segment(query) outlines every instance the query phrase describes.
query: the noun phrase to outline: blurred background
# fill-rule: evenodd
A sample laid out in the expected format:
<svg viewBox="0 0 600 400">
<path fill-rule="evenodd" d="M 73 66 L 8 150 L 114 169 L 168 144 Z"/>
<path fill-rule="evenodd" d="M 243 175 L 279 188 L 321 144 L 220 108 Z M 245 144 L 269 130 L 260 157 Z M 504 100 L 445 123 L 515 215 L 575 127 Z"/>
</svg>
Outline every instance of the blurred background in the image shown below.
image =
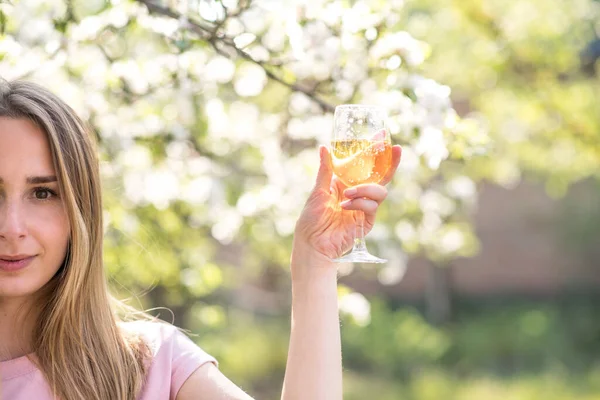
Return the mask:
<svg viewBox="0 0 600 400">
<path fill-rule="evenodd" d="M 328 144 L 334 106 L 343 103 L 368 103 L 388 106 L 393 141 L 404 146 L 403 159 L 368 241 L 373 253 L 390 259 L 387 265 L 342 265 L 339 290 L 345 375 L 345 398 L 388 400 L 600 399 L 600 150 L 600 2 L 593 0 L 370 0 L 130 0 L 5 0 L 0 3 L 0 76 L 9 80 L 21 78 L 39 82 L 59 95 L 93 126 L 100 148 L 105 208 L 105 262 L 114 294 L 141 310 L 162 306 L 151 313 L 192 331 L 195 342 L 218 358 L 223 372 L 257 399 L 278 399 L 284 372 L 289 332 L 290 288 L 289 261 L 293 228 L 317 173 L 317 144 Z"/>
</svg>

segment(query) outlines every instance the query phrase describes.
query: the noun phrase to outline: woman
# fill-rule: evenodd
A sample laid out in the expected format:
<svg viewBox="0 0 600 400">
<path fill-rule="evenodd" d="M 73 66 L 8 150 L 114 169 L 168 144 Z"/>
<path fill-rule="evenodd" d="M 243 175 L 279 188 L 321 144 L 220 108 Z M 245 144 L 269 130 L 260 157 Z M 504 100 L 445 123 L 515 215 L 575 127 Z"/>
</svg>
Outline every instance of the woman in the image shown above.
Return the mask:
<svg viewBox="0 0 600 400">
<path fill-rule="evenodd" d="M 102 207 L 98 160 L 90 132 L 69 106 L 47 90 L 33 83 L 0 81 L 0 354 L 1 396 L 2 400 L 91 399 L 105 400 L 122 399 L 251 399 L 219 371 L 214 360 L 173 327 L 156 321 L 122 322 L 115 311 L 119 303 L 109 296 L 102 261 Z M 370 231 L 378 206 L 387 196 L 383 185 L 370 184 L 348 189 L 333 177 L 328 149 L 320 147 L 320 167 L 315 186 L 296 225 L 291 262 L 292 290 L 292 324 L 288 359 L 282 394 L 282 399 L 329 400 L 342 398 L 342 371 L 336 283 L 336 266 L 330 260 L 350 249 L 354 232 L 353 210 L 365 211 L 365 230 Z M 393 166 L 381 184 L 389 182 L 400 160 L 400 147 L 393 150 Z"/>
</svg>

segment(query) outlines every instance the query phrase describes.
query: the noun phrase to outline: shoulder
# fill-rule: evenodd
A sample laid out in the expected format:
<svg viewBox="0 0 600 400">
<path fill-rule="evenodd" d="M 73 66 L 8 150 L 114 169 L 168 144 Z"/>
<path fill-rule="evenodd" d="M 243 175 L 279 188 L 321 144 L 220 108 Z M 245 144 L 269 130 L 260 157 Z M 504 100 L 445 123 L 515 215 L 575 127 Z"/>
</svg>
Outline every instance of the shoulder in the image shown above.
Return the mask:
<svg viewBox="0 0 600 400">
<path fill-rule="evenodd" d="M 158 357 L 167 358 L 176 365 L 183 360 L 195 360 L 198 362 L 203 362 L 210 361 L 216 364 L 216 360 L 202 349 L 177 327 L 171 324 L 156 320 L 158 321 L 142 321 L 126 322 L 122 323 L 122 327 L 127 331 L 137 334 L 144 340 L 149 347 L 155 360 Z"/>
<path fill-rule="evenodd" d="M 150 398 L 167 398 L 174 399 L 185 381 L 189 378 L 192 373 L 205 364 L 210 364 L 214 367 L 218 366 L 217 360 L 206 352 L 175 326 L 164 322 L 156 321 L 137 321 L 120 323 L 122 330 L 138 335 L 142 338 L 149 348 L 152 358 L 146 382 L 145 393 L 153 393 L 156 397 Z M 158 396 L 157 393 L 165 392 L 164 396 Z"/>
<path fill-rule="evenodd" d="M 157 320 L 158 321 L 152 321 L 140 320 L 120 323 L 121 328 L 125 331 L 140 336 L 145 341 L 152 351 L 155 356 L 162 346 L 171 344 L 182 337 L 187 338 L 179 329 L 171 324 Z"/>
</svg>

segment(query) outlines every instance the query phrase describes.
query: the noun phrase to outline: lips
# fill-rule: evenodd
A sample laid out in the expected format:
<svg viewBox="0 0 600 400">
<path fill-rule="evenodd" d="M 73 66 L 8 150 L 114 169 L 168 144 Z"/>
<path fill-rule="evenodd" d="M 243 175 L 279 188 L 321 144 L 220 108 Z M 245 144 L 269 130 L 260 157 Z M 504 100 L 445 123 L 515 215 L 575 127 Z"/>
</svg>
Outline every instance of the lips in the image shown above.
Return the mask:
<svg viewBox="0 0 600 400">
<path fill-rule="evenodd" d="M 36 256 L 25 256 L 24 259 L 22 255 L 16 256 L 10 256 L 11 259 L 4 259 L 4 257 L 9 258 L 8 256 L 0 256 L 0 271 L 11 273 L 15 273 L 27 267 L 33 261 Z"/>
<path fill-rule="evenodd" d="M 8 256 L 10 255 L 0 255 L 0 260 L 9 261 L 19 261 L 23 260 L 27 258 L 34 257 L 29 255 L 17 254 L 19 255 Z"/>
</svg>

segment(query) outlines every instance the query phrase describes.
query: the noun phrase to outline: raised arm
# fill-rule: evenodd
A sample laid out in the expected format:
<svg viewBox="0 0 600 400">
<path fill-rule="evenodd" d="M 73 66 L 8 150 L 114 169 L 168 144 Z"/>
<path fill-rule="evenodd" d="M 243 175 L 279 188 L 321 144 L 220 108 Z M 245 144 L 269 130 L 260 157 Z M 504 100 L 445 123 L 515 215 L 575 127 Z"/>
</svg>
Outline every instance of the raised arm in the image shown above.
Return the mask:
<svg viewBox="0 0 600 400">
<path fill-rule="evenodd" d="M 342 388 L 342 364 L 340 331 L 337 298 L 337 265 L 329 260 L 339 257 L 352 247 L 355 230 L 354 210 L 364 211 L 365 217 L 364 224 L 365 234 L 369 232 L 374 224 L 377 208 L 388 195 L 384 185 L 390 181 L 400 161 L 401 151 L 400 146 L 393 146 L 392 167 L 380 184 L 365 184 L 349 189 L 332 176 L 331 158 L 325 146 L 320 148 L 320 167 L 315 187 L 309 197 L 296 226 L 291 262 L 292 290 L 292 311 L 290 344 L 281 400 L 341 400 L 343 395 Z M 192 374 L 180 390 L 176 400 L 253 400 L 229 380 L 213 364 L 205 364 Z"/>
<path fill-rule="evenodd" d="M 302 277 L 295 277 L 292 290 L 291 335 L 284 383 L 283 387 L 282 400 L 298 400 L 302 399 L 329 400 L 342 399 L 342 367 L 339 316 L 337 298 L 337 270 L 335 265 L 312 254 L 305 244 L 296 243 L 292 260 L 292 269 L 306 270 Z"/>
<path fill-rule="evenodd" d="M 365 233 L 371 230 L 379 204 L 387 197 L 387 191 L 384 186 L 392 177 L 400 161 L 401 151 L 400 146 L 393 146 L 392 167 L 380 184 L 366 184 L 355 187 L 354 194 L 332 175 L 332 167 L 329 152 L 323 146 L 320 150 L 321 163 L 315 187 L 308 200 L 296 227 L 291 263 L 292 285 L 292 319 L 289 351 L 282 396 L 282 400 L 341 400 L 343 396 L 342 389 L 342 365 L 340 331 L 337 298 L 337 265 L 329 260 L 339 257 L 352 247 L 355 230 L 354 210 L 365 211 Z"/>
</svg>

